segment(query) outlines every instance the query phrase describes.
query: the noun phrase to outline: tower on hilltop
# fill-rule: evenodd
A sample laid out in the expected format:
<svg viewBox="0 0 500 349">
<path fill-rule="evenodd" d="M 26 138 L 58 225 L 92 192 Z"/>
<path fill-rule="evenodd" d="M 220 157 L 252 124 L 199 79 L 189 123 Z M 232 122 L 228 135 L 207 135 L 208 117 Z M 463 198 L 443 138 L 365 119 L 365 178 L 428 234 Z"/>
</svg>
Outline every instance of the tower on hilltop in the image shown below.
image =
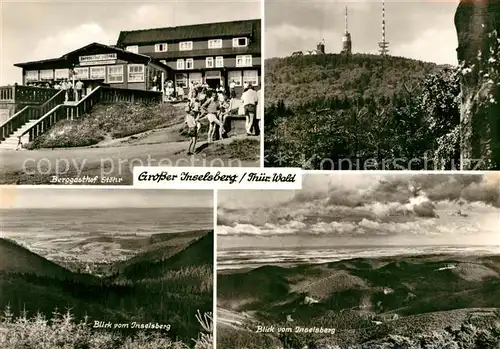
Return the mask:
<svg viewBox="0 0 500 349">
<path fill-rule="evenodd" d="M 348 12 L 347 7 L 346 5 L 345 12 L 345 32 L 342 39 L 342 51 L 341 53 L 350 55 L 352 52 L 352 46 L 351 35 L 348 30 Z"/>
<path fill-rule="evenodd" d="M 385 12 L 385 0 L 382 0 L 382 41 L 378 43 L 379 47 L 379 53 L 383 56 L 384 56 L 388 55 L 389 51 L 389 42 L 386 41 L 386 33 Z"/>
<path fill-rule="evenodd" d="M 317 45 L 316 53 L 319 54 L 325 54 L 325 41 L 323 38 Z"/>
</svg>

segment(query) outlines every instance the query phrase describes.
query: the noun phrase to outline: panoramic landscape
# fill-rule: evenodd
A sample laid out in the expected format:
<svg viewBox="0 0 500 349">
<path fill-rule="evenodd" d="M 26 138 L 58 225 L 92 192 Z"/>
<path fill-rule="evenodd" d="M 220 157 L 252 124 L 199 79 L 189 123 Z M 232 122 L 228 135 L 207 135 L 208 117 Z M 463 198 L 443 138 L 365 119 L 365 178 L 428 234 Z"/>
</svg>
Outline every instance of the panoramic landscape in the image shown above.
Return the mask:
<svg viewBox="0 0 500 349">
<path fill-rule="evenodd" d="M 5 348 L 115 348 L 139 349 L 160 348 L 212 348 L 213 266 L 213 200 L 211 191 L 181 191 L 73 189 L 17 188 L 2 187 L 1 191 L 0 274 L 0 347 Z"/>
<path fill-rule="evenodd" d="M 408 2 L 387 1 L 339 2 L 311 2 L 303 0 L 288 2 L 285 9 L 284 0 L 268 0 L 266 4 L 265 112 L 266 126 L 265 139 L 266 167 L 300 167 L 305 169 L 404 170 L 450 170 L 457 169 L 480 170 L 500 169 L 500 111 L 498 101 L 500 97 L 500 41 L 497 34 L 500 30 L 500 8 L 495 1 L 459 1 L 432 1 Z"/>
<path fill-rule="evenodd" d="M 303 189 L 296 191 L 227 191 L 218 193 L 217 250 L 217 347 L 224 349 L 237 348 L 334 349 L 385 348 L 460 348 L 495 349 L 500 346 L 500 177 L 496 174 L 481 175 L 460 174 L 372 174 L 344 173 L 308 174 L 303 178 Z"/>
</svg>

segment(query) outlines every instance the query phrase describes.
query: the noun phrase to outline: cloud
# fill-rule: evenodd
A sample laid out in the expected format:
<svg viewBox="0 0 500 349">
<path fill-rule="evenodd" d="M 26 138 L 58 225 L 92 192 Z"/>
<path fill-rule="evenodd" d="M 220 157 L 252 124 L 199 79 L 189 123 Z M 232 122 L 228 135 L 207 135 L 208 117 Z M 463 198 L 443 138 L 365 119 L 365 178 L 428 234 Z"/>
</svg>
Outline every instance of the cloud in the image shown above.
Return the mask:
<svg viewBox="0 0 500 349">
<path fill-rule="evenodd" d="M 457 49 L 458 43 L 457 36 L 454 28 L 448 28 L 432 28 L 421 33 L 415 40 L 392 47 L 391 54 L 395 56 L 409 57 L 424 61 L 433 62 L 439 64 L 457 64 L 456 47 Z"/>
<path fill-rule="evenodd" d="M 330 39 L 336 35 L 330 32 L 325 38 L 321 30 L 306 28 L 302 28 L 292 24 L 283 24 L 278 26 L 270 28 L 266 30 L 266 42 L 269 37 L 269 44 L 267 45 L 265 54 L 267 58 L 279 56 L 283 56 L 284 51 L 288 55 L 295 51 L 303 51 L 316 49 L 316 45 L 323 37 L 329 43 L 333 41 Z M 327 47 L 330 51 L 333 47 Z M 340 37 L 341 33 L 336 36 Z"/>
<path fill-rule="evenodd" d="M 405 174 L 380 176 L 377 182 L 368 180 L 362 185 L 363 176 L 352 175 L 344 176 L 336 174 L 326 176 L 309 174 L 304 177 L 304 188 L 293 195 L 288 202 L 280 202 L 274 206 L 231 209 L 218 208 L 218 224 L 225 234 L 263 235 L 306 234 L 339 236 L 343 235 L 388 236 L 403 234 L 430 236 L 453 235 L 454 231 L 464 234 L 491 232 L 495 224 L 500 225 L 500 188 L 499 183 L 490 179 L 486 181 L 482 175 L 457 175 L 443 174 L 409 175 Z M 259 196 L 259 194 L 242 191 L 241 196 Z M 463 216 L 462 210 L 469 212 Z M 468 218 L 469 214 L 475 217 Z"/>
<path fill-rule="evenodd" d="M 104 44 L 114 43 L 116 40 L 116 35 L 111 35 L 107 32 L 97 23 L 85 23 L 72 28 L 57 32 L 38 41 L 31 56 L 31 60 L 45 59 L 58 57 L 72 51 L 94 42 L 98 42 Z"/>
</svg>

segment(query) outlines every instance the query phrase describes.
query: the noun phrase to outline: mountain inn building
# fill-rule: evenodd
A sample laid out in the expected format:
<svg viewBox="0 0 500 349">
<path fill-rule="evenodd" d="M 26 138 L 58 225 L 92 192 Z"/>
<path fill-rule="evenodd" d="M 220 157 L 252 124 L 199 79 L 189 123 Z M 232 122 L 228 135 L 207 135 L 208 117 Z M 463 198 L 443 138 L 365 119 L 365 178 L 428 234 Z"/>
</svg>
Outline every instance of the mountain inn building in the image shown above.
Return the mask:
<svg viewBox="0 0 500 349">
<path fill-rule="evenodd" d="M 227 88 L 230 82 L 234 82 L 237 95 L 242 93 L 244 83 L 248 83 L 258 89 L 261 84 L 261 19 L 214 23 L 131 31 L 121 31 L 116 46 L 127 51 L 151 57 L 169 67 L 175 72 L 174 83 L 185 88 L 185 94 L 191 82 L 205 83 L 212 87 L 222 85 Z"/>
<path fill-rule="evenodd" d="M 105 45 L 98 43 L 93 43 L 57 58 L 14 64 L 22 69 L 23 85 L 54 83 L 67 79 L 82 80 L 86 89 L 91 90 L 98 86 L 108 86 L 129 89 L 164 91 L 165 83 L 171 81 L 178 86 L 182 86 L 187 94 L 190 82 L 206 83 L 213 88 L 222 85 L 227 88 L 232 80 L 235 84 L 237 95 L 242 93 L 244 82 L 260 89 L 261 81 L 261 21 L 256 19 L 238 21 L 213 23 L 128 31 L 121 31 L 116 45 Z"/>
<path fill-rule="evenodd" d="M 174 74 L 173 70 L 159 61 L 149 56 L 133 53 L 113 46 L 109 46 L 97 43 L 93 43 L 57 58 L 16 64 L 14 65 L 23 69 L 23 85 L 36 84 L 53 84 L 63 80 L 70 79 L 81 80 L 86 88 L 90 90 L 99 86 L 110 86 L 118 88 L 145 90 L 150 90 L 156 81 L 160 81 L 161 77 L 165 79 L 173 78 Z"/>
</svg>

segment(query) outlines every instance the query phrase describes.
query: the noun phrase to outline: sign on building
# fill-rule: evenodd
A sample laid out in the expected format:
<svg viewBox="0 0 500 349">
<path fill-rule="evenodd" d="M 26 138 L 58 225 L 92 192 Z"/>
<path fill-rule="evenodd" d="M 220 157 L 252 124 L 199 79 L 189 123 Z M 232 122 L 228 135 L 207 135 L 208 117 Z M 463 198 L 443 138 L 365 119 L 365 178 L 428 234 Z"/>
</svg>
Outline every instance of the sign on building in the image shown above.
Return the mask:
<svg viewBox="0 0 500 349">
<path fill-rule="evenodd" d="M 107 54 L 101 54 L 82 56 L 79 57 L 79 61 L 81 66 L 97 65 L 108 64 L 115 64 L 117 59 L 117 54 L 115 53 L 111 53 Z"/>
</svg>

